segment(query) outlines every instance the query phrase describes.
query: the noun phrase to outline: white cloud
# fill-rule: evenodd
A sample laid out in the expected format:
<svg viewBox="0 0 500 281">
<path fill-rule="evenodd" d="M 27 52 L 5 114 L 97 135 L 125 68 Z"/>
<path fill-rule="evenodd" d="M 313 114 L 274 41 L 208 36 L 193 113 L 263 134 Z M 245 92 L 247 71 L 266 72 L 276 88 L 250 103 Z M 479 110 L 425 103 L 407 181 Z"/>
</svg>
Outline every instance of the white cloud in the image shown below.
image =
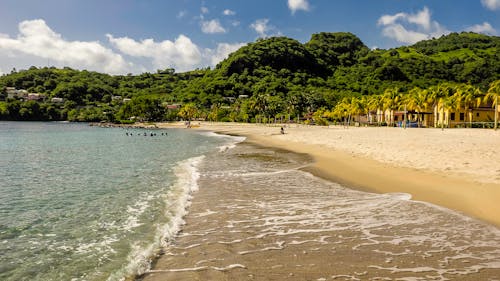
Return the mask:
<svg viewBox="0 0 500 281">
<path fill-rule="evenodd" d="M 191 70 L 202 62 L 202 57 L 197 45 L 192 42 L 188 37 L 181 35 L 174 41 L 167 40 L 159 42 L 156 42 L 152 39 L 146 39 L 139 42 L 128 37 L 116 38 L 109 34 L 107 34 L 109 42 L 123 53 L 129 56 L 151 58 L 154 66 L 158 69 L 162 69 L 168 67 L 172 67 L 179 71 L 184 71 Z"/>
<path fill-rule="evenodd" d="M 394 24 L 396 23 L 398 19 L 406 17 L 406 14 L 404 13 L 398 13 L 394 15 L 384 15 L 379 18 L 378 23 L 380 25 L 389 25 Z"/>
<path fill-rule="evenodd" d="M 23 60 L 27 56 L 33 57 L 38 59 L 49 60 L 67 66 L 74 68 L 82 68 L 116 74 L 128 72 L 132 67 L 132 64 L 126 62 L 122 56 L 105 47 L 98 41 L 87 42 L 83 41 L 70 41 L 66 40 L 59 34 L 55 32 L 41 19 L 24 21 L 19 24 L 19 35 L 15 38 L 11 38 L 7 35 L 0 36 L 0 53 L 5 54 L 11 58 Z"/>
<path fill-rule="evenodd" d="M 467 28 L 466 31 L 471 31 L 476 33 L 480 33 L 492 35 L 496 35 L 497 33 L 497 31 L 487 22 L 482 23 L 484 24 L 477 24 Z"/>
<path fill-rule="evenodd" d="M 416 14 L 412 14 L 408 15 L 408 22 L 421 26 L 426 30 L 430 30 L 432 25 L 431 21 L 431 17 L 429 9 L 425 6 L 422 11 L 421 11 Z"/>
<path fill-rule="evenodd" d="M 273 29 L 273 27 L 268 25 L 269 21 L 269 19 L 259 19 L 250 25 L 250 27 L 255 30 L 254 31 L 258 33 L 260 37 L 265 37 L 269 36 L 266 34 Z"/>
<path fill-rule="evenodd" d="M 400 42 L 405 43 L 411 43 L 411 44 L 415 43 L 419 41 L 425 40 L 429 38 L 427 34 L 422 33 L 414 31 L 408 30 L 403 26 L 399 24 L 393 24 L 384 28 L 382 32 L 384 36 L 389 37 L 395 39 Z"/>
<path fill-rule="evenodd" d="M 310 7 L 308 1 L 309 0 L 288 0 L 288 6 L 292 13 L 293 14 L 297 11 L 299 10 L 308 11 Z"/>
<path fill-rule="evenodd" d="M 500 0 L 481 0 L 481 3 L 487 8 L 491 10 L 495 10 L 500 9 Z"/>
<path fill-rule="evenodd" d="M 209 9 L 206 7 L 201 7 L 201 13 L 204 14 L 208 14 L 209 13 Z"/>
<path fill-rule="evenodd" d="M 236 13 L 236 12 L 229 9 L 225 9 L 223 12 L 223 15 L 230 16 L 235 15 Z"/>
<path fill-rule="evenodd" d="M 225 33 L 226 31 L 221 25 L 219 21 L 216 19 L 212 19 L 214 20 L 207 21 L 203 21 L 201 22 L 201 26 L 202 32 L 209 34 L 220 33 Z"/>
<path fill-rule="evenodd" d="M 399 13 L 392 15 L 384 15 L 379 18 L 378 25 L 383 26 L 382 34 L 387 37 L 397 40 L 398 42 L 411 44 L 434 37 L 438 37 L 445 34 L 449 33 L 449 31 L 437 22 L 432 20 L 430 11 L 426 6 L 423 9 L 415 14 Z"/>
<path fill-rule="evenodd" d="M 187 14 L 187 11 L 181 11 L 177 14 L 177 18 L 180 19 L 184 18 Z"/>
<path fill-rule="evenodd" d="M 216 48 L 215 50 L 210 49 L 206 49 L 204 55 L 209 61 L 211 65 L 211 66 L 215 66 L 220 62 L 227 58 L 231 52 L 232 53 L 247 44 L 245 43 L 237 43 L 233 44 L 225 43 L 219 43 Z"/>
</svg>

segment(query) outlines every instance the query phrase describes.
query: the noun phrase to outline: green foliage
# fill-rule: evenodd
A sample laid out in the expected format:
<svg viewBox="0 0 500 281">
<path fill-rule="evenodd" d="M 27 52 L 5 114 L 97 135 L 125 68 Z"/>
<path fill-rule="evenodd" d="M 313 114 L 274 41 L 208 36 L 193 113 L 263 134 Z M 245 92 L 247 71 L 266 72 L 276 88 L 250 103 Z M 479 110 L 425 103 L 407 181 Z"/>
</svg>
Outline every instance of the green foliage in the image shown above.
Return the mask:
<svg viewBox="0 0 500 281">
<path fill-rule="evenodd" d="M 332 68 L 338 66 L 351 66 L 357 63 L 359 58 L 366 55 L 369 51 L 369 50 L 358 37 L 350 33 L 339 32 L 337 33 L 331 33 L 321 32 L 323 33 L 313 34 L 310 41 L 305 44 L 305 46 L 318 60 L 320 64 L 327 68 Z"/>
<path fill-rule="evenodd" d="M 434 85 L 468 84 L 485 93 L 493 81 L 500 80 L 500 38 L 472 33 L 454 33 L 435 39 L 419 42 L 413 45 L 386 50 L 370 50 L 353 34 L 344 32 L 330 33 L 323 32 L 312 35 L 310 41 L 304 44 L 286 37 L 275 37 L 258 40 L 243 47 L 231 54 L 214 69 L 199 69 L 179 74 L 172 69 L 159 70 L 155 73 L 113 76 L 95 72 L 74 70 L 70 68 L 38 68 L 16 71 L 0 77 L 0 120 L 55 120 L 88 121 L 139 120 L 151 121 L 205 118 L 209 120 L 251 122 L 283 118 L 297 120 L 306 117 L 322 124 L 325 118 L 339 119 L 347 117 L 332 109 L 343 104 L 348 108 L 360 108 L 353 99 L 379 95 L 397 89 L 396 93 L 406 93 L 413 89 L 433 89 Z M 44 95 L 46 100 L 26 101 L 24 97 L 7 98 L 6 86 Z M 53 97 L 64 98 L 64 103 L 50 102 Z M 165 108 L 173 104 L 179 104 L 181 109 Z M 317 113 L 321 108 L 333 110 Z M 347 115 L 358 114 L 350 111 Z"/>
</svg>

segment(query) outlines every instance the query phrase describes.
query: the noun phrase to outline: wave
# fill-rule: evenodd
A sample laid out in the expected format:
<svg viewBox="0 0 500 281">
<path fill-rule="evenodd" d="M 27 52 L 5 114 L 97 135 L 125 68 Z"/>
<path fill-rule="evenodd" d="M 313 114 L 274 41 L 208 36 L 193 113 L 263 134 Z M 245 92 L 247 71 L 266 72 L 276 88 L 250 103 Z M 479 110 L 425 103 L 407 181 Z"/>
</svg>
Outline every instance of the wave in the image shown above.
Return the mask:
<svg viewBox="0 0 500 281">
<path fill-rule="evenodd" d="M 176 234 L 180 231 L 183 224 L 185 223 L 183 219 L 188 212 L 188 207 L 191 205 L 192 193 L 198 191 L 198 180 L 200 176 L 198 168 L 205 156 L 204 155 L 184 160 L 178 163 L 174 169 L 174 173 L 176 176 L 176 180 L 170 187 L 164 198 L 165 206 L 164 215 L 170 220 L 165 224 L 157 227 L 154 242 L 145 247 L 137 244 L 132 245 L 132 250 L 127 259 L 128 263 L 122 268 L 111 275 L 107 280 L 110 281 L 125 280 L 127 276 L 141 275 L 150 270 L 153 259 L 160 253 L 161 249 L 169 245 Z"/>
<path fill-rule="evenodd" d="M 212 137 L 222 138 L 228 140 L 228 142 L 218 147 L 219 148 L 219 152 L 224 152 L 235 147 L 237 144 L 246 140 L 246 137 L 240 136 L 235 136 L 220 134 L 213 132 L 202 132 L 201 134 Z"/>
</svg>

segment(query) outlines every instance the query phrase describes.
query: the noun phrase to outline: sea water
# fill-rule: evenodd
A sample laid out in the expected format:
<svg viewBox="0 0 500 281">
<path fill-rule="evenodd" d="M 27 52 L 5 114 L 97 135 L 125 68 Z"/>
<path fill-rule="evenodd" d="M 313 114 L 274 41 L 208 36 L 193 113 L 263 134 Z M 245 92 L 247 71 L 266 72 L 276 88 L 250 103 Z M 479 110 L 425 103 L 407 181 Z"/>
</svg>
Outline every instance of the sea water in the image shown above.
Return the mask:
<svg viewBox="0 0 500 281">
<path fill-rule="evenodd" d="M 197 188 L 197 167 L 207 152 L 219 150 L 232 141 L 228 138 L 216 137 L 182 129 L 154 130 L 91 127 L 87 124 L 18 122 L 0 122 L 0 280 L 118 280 L 144 271 L 150 266 L 150 259 L 178 231 L 190 200 L 190 193 Z"/>
<path fill-rule="evenodd" d="M 497 280 L 500 275 L 500 232 L 498 228 L 455 212 L 426 203 L 413 201 L 409 194 L 376 194 L 357 191 L 316 177 L 301 169 L 313 162 L 309 156 L 240 143 L 243 139 L 184 129 L 153 130 L 90 127 L 85 124 L 59 123 L 26 123 L 0 122 L 0 280 L 120 280 L 127 276 L 145 273 L 146 278 L 155 274 L 161 280 L 249 280 L 467 280 Z M 164 254 L 155 268 L 150 269 L 151 258 L 160 251 Z"/>
<path fill-rule="evenodd" d="M 206 161 L 200 163 L 199 191 L 195 194 L 183 230 L 176 238 L 175 245 L 168 247 L 154 269 L 147 273 L 144 281 L 159 280 L 398 280 L 411 281 L 428 280 L 500 280 L 500 232 L 498 228 L 454 211 L 426 203 L 412 200 L 409 194 L 400 193 L 378 194 L 359 191 L 317 177 L 302 169 L 314 161 L 308 156 L 281 150 L 257 146 L 244 142 L 230 149 L 207 154 Z"/>
</svg>

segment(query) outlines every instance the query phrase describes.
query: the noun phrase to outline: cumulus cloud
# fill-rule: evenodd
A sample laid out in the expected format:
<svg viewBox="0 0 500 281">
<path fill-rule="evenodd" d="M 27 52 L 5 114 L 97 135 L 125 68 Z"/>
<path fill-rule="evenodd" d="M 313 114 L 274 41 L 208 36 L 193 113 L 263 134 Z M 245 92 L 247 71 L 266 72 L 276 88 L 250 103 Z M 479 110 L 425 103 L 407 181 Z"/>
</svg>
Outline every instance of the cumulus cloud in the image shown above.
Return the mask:
<svg viewBox="0 0 500 281">
<path fill-rule="evenodd" d="M 194 43 L 186 35 L 180 35 L 174 40 L 156 41 L 152 39 L 139 40 L 127 37 L 116 37 L 107 33 L 108 42 L 103 42 L 111 46 L 106 48 L 101 42 L 70 41 L 65 39 L 59 34 L 55 32 L 42 20 L 23 21 L 19 25 L 19 35 L 13 39 L 10 35 L 0 33 L 0 76 L 8 69 L 26 67 L 33 65 L 44 65 L 49 62 L 53 65 L 68 66 L 77 69 L 85 69 L 113 74 L 137 73 L 173 67 L 179 72 L 188 71 L 199 67 L 214 66 L 228 56 L 232 52 L 244 45 L 243 43 L 219 43 L 212 49 L 202 49 Z"/>
<path fill-rule="evenodd" d="M 217 19 L 212 19 L 214 20 L 207 21 L 203 21 L 201 22 L 201 26 L 202 32 L 209 34 L 220 33 L 226 33 L 226 30 L 225 30 Z"/>
<path fill-rule="evenodd" d="M 209 13 L 209 9 L 206 7 L 201 7 L 201 13 L 204 14 L 208 14 Z"/>
<path fill-rule="evenodd" d="M 449 33 L 449 31 L 431 18 L 431 14 L 428 8 L 424 7 L 422 10 L 414 14 L 403 13 L 403 12 L 392 15 L 384 15 L 379 18 L 378 25 L 383 27 L 382 34 L 387 37 L 397 40 L 398 42 L 411 44 L 434 37 L 438 37 L 445 34 Z"/>
<path fill-rule="evenodd" d="M 308 0 L 288 0 L 288 6 L 292 13 L 293 15 L 297 10 L 309 11 L 310 6 L 309 5 Z"/>
<path fill-rule="evenodd" d="M 223 15 L 230 16 L 235 15 L 236 13 L 236 12 L 229 9 L 225 9 L 223 12 Z"/>
<path fill-rule="evenodd" d="M 112 50 L 105 47 L 99 42 L 95 41 L 90 42 L 80 41 L 69 41 L 65 39 L 59 34 L 55 32 L 41 19 L 23 21 L 19 25 L 19 34 L 15 39 L 7 35 L 0 36 L 0 53 L 7 54 L 12 58 L 18 58 L 22 59 L 26 56 L 31 56 L 36 58 L 50 60 L 68 66 L 75 68 L 82 68 L 110 73 L 124 73 L 131 69 L 132 64 L 126 62 L 120 54 L 116 54 Z"/>
<path fill-rule="evenodd" d="M 481 3 L 487 8 L 491 10 L 500 10 L 500 0 L 481 0 Z"/>
<path fill-rule="evenodd" d="M 201 53 L 197 45 L 192 42 L 187 36 L 181 35 L 174 41 L 167 40 L 159 42 L 156 42 L 152 39 L 147 39 L 139 41 L 126 37 L 116 38 L 112 34 L 107 34 L 110 43 L 124 54 L 135 57 L 143 57 L 152 59 L 153 65 L 158 69 L 169 67 L 172 67 L 180 71 L 185 71 L 190 70 L 201 63 L 202 59 Z"/>
<path fill-rule="evenodd" d="M 268 25 L 269 21 L 269 19 L 258 19 L 253 23 L 249 26 L 256 32 L 257 32 L 260 37 L 266 37 L 268 36 L 268 32 L 272 31 L 275 28 L 272 26 Z"/>
<path fill-rule="evenodd" d="M 465 30 L 474 32 L 476 33 L 480 33 L 492 35 L 496 35 L 497 33 L 497 31 L 487 22 L 482 23 L 484 24 L 477 24 L 467 28 L 467 29 Z"/>
<path fill-rule="evenodd" d="M 204 55 L 208 60 L 211 66 L 215 66 L 220 62 L 227 58 L 231 52 L 232 53 L 247 44 L 243 43 L 236 43 L 232 44 L 226 43 L 219 43 L 215 49 L 206 49 Z"/>
</svg>

